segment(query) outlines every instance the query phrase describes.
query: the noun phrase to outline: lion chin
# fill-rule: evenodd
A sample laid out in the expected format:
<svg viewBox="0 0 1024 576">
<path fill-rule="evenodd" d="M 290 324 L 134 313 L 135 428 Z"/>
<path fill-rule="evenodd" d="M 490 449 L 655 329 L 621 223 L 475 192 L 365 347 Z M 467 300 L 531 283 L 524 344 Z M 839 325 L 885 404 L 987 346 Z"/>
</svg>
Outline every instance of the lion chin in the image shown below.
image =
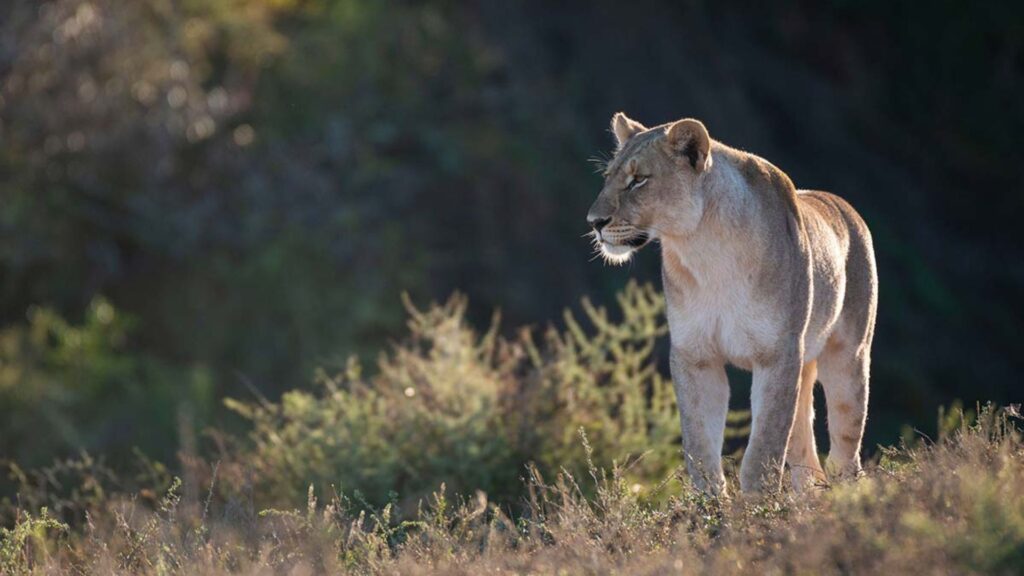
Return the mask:
<svg viewBox="0 0 1024 576">
<path fill-rule="evenodd" d="M 604 260 L 609 264 L 620 265 L 629 261 L 634 253 L 634 249 L 630 246 L 610 244 L 606 242 L 601 242 L 600 247 L 601 254 Z"/>
<path fill-rule="evenodd" d="M 650 237 L 646 234 L 641 234 L 621 244 L 614 244 L 604 241 L 600 241 L 600 252 L 603 258 L 607 263 L 615 265 L 622 265 L 629 261 L 634 253 L 638 251 L 646 245 L 650 241 Z"/>
</svg>

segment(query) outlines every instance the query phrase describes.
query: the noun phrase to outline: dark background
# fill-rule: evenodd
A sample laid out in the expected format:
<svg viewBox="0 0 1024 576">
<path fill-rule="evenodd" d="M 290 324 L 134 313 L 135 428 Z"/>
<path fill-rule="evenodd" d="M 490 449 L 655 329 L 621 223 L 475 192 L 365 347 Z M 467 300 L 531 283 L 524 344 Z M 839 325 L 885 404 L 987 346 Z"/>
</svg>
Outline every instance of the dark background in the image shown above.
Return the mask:
<svg viewBox="0 0 1024 576">
<path fill-rule="evenodd" d="M 933 430 L 937 407 L 956 401 L 1020 402 L 1024 357 L 1020 218 L 1024 201 L 1021 137 L 1024 124 L 1024 2 L 779 2 L 373 2 L 310 0 L 12 1 L 0 6 L 0 456 L 34 464 L 84 448 L 124 458 L 134 445 L 161 459 L 171 456 L 192 429 L 231 425 L 218 399 L 257 391 L 273 399 L 290 388 L 308 386 L 315 367 L 337 368 L 352 352 L 370 359 L 403 333 L 402 291 L 421 303 L 462 290 L 481 326 L 500 307 L 508 332 L 523 324 L 546 325 L 585 295 L 606 303 L 632 277 L 657 282 L 657 249 L 644 250 L 630 267 L 611 269 L 591 260 L 584 215 L 602 183 L 588 159 L 611 153 L 608 119 L 619 109 L 649 125 L 689 116 L 703 120 L 714 138 L 771 159 L 802 188 L 828 189 L 850 200 L 873 229 L 882 294 L 874 354 L 868 443 L 895 441 L 903 424 Z"/>
</svg>

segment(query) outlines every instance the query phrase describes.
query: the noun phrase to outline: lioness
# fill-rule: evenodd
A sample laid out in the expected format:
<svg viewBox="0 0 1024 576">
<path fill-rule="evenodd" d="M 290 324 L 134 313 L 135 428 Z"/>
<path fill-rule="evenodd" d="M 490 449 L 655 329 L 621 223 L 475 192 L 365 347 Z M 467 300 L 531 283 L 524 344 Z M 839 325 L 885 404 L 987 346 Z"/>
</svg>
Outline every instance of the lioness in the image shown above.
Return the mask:
<svg viewBox="0 0 1024 576">
<path fill-rule="evenodd" d="M 701 490 L 724 494 L 726 489 L 721 457 L 730 389 L 724 367 L 727 362 L 753 373 L 751 435 L 740 469 L 740 490 L 754 492 L 779 486 L 784 461 L 791 466 L 793 485 L 798 491 L 826 478 L 818 458 L 813 431 L 813 386 L 820 377 L 827 399 L 830 449 L 826 464 L 830 476 L 855 476 L 860 470 L 860 446 L 866 418 L 871 344 L 876 312 L 878 286 L 871 236 L 860 215 L 843 199 L 825 192 L 796 190 L 789 177 L 769 161 L 712 140 L 701 121 L 685 119 L 648 129 L 620 112 L 611 119 L 618 149 L 604 171 L 605 185 L 586 216 L 597 246 L 607 261 L 621 264 L 654 239 L 661 243 L 663 278 L 671 340 L 670 366 L 680 412 L 683 446 L 691 481 Z"/>
</svg>

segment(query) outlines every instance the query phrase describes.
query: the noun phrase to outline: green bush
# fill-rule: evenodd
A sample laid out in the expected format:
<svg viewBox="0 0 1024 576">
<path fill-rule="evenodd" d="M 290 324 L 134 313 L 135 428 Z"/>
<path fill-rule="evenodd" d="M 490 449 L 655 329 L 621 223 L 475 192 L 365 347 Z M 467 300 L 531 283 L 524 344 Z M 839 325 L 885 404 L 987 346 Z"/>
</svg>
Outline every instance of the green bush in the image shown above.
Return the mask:
<svg viewBox="0 0 1024 576">
<path fill-rule="evenodd" d="M 584 299 L 582 305 L 587 327 L 572 312 L 565 313 L 565 330 L 547 328 L 539 344 L 526 328 L 510 339 L 499 335 L 497 317 L 485 333 L 477 333 L 466 323 L 466 300 L 458 296 L 422 311 L 408 304 L 410 338 L 380 357 L 375 375 L 366 378 L 355 359 L 341 375 L 320 374 L 316 391 L 297 390 L 286 393 L 279 403 L 229 400 L 227 405 L 252 422 L 251 447 L 241 460 L 252 465 L 262 496 L 292 504 L 303 499 L 311 481 L 320 493 L 356 492 L 370 504 L 383 505 L 396 492 L 407 502 L 415 502 L 444 483 L 456 493 L 467 494 L 480 489 L 501 503 L 520 497 L 527 463 L 536 463 L 539 474 L 554 476 L 563 466 L 576 475 L 586 474 L 588 460 L 602 469 L 624 464 L 632 489 L 641 494 L 661 482 L 680 464 L 678 421 L 671 384 L 658 371 L 654 346 L 665 331 L 662 298 L 653 288 L 632 283 L 618 296 L 619 320 Z M 592 453 L 584 455 L 581 432 L 586 436 Z"/>
</svg>

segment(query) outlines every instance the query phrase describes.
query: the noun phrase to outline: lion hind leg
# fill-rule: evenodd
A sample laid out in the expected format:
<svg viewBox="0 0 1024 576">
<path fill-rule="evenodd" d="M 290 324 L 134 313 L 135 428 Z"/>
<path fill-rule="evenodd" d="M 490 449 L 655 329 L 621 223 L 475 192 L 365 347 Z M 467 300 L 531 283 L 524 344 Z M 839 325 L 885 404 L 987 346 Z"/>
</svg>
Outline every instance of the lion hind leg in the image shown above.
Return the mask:
<svg viewBox="0 0 1024 576">
<path fill-rule="evenodd" d="M 830 477 L 843 478 L 855 477 L 861 472 L 860 451 L 866 422 L 869 386 L 869 360 L 866 353 L 857 353 L 854 346 L 847 346 L 831 343 L 819 358 L 820 377 L 826 396 L 830 449 L 825 467 Z"/>
<path fill-rule="evenodd" d="M 813 427 L 814 418 L 813 393 L 817 378 L 817 360 L 812 360 L 803 366 L 800 379 L 796 413 L 787 453 L 787 463 L 790 469 L 793 488 L 799 493 L 817 484 L 823 484 L 826 479 L 818 456 Z"/>
</svg>

